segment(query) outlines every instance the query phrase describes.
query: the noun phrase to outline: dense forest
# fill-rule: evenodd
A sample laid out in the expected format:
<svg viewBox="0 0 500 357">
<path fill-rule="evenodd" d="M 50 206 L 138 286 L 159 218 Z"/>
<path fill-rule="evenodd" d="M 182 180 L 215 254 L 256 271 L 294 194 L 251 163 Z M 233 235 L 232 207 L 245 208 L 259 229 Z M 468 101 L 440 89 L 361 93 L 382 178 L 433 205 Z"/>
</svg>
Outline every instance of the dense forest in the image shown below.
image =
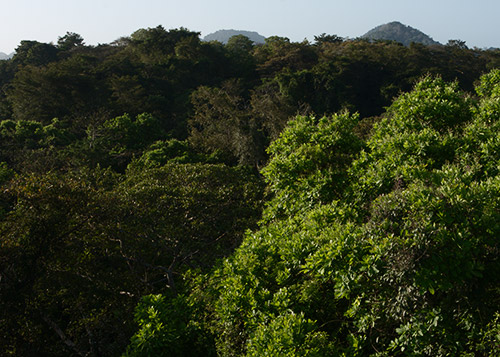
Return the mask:
<svg viewBox="0 0 500 357">
<path fill-rule="evenodd" d="M 450 41 L 447 46 L 346 39 L 325 33 L 300 44 L 276 35 L 257 45 L 241 34 L 224 43 L 200 41 L 200 34 L 183 28 L 167 30 L 160 26 L 137 31 L 108 45 L 88 46 L 79 34 L 67 33 L 54 44 L 22 40 L 13 58 L 0 63 L 0 356 L 490 356 L 500 352 L 500 50 L 469 49 L 462 41 Z"/>
</svg>

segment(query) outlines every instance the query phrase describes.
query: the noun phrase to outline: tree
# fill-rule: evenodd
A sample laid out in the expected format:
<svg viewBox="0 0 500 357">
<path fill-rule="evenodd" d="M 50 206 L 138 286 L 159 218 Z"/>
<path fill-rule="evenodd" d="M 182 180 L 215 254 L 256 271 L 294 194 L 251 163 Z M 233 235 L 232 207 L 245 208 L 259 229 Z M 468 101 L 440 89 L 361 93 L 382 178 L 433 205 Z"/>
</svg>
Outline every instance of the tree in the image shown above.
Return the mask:
<svg viewBox="0 0 500 357">
<path fill-rule="evenodd" d="M 325 33 L 322 34 L 318 36 L 314 36 L 314 40 L 316 45 L 321 45 L 325 43 L 328 43 L 335 44 L 343 42 L 344 40 L 343 38 L 336 35 L 328 35 Z"/>
<path fill-rule="evenodd" d="M 69 355 L 112 356 L 121 354 L 133 331 L 133 309 L 143 295 L 164 293 L 167 301 L 184 291 L 183 275 L 189 268 L 205 272 L 219 259 L 230 254 L 239 243 L 245 230 L 254 227 L 259 216 L 262 197 L 262 187 L 259 177 L 244 168 L 229 168 L 222 165 L 186 164 L 170 164 L 159 168 L 130 171 L 125 178 L 101 169 L 16 177 L 1 191 L 0 244 L 0 341 L 3 354 L 65 356 Z M 2 175 L 7 178 L 9 174 L 2 164 Z"/>
<path fill-rule="evenodd" d="M 153 249 L 141 250 L 141 261 L 166 268 L 155 277 L 151 276 L 152 281 L 161 279 L 163 273 L 170 289 L 161 296 L 145 296 L 136 309 L 135 319 L 140 328 L 132 339 L 126 355 L 134 356 L 147 354 L 158 355 L 193 355 L 205 356 L 213 353 L 211 332 L 203 330 L 201 321 L 190 321 L 190 316 L 204 313 L 200 303 L 185 300 L 185 292 L 194 273 L 183 275 L 187 267 L 208 272 L 217 260 L 230 254 L 239 244 L 245 230 L 253 227 L 260 214 L 262 187 L 258 177 L 246 168 L 231 168 L 220 165 L 175 165 L 169 164 L 164 167 L 135 174 L 125 184 L 128 201 L 134 203 L 139 214 L 131 217 L 130 228 L 137 227 L 137 234 L 143 242 L 152 240 Z M 139 256 L 137 246 L 123 247 L 132 255 Z M 171 322 L 171 328 L 163 329 L 166 320 Z M 172 292 L 179 292 L 177 296 L 172 296 Z M 151 227 L 146 231 L 140 227 Z"/>
<path fill-rule="evenodd" d="M 141 293 L 140 282 L 125 276 L 128 268 L 126 261 L 119 257 L 119 247 L 108 230 L 116 203 L 99 184 L 91 184 L 92 179 L 110 184 L 114 178 L 94 172 L 93 178 L 74 175 L 59 177 L 54 174 L 16 178 L 8 187 L 6 195 L 12 203 L 9 211 L 0 223 L 1 240 L 0 261 L 2 274 L 1 287 L 0 339 L 3 354 L 22 355 L 46 354 L 55 356 L 74 355 L 117 355 L 130 333 L 126 311 L 135 304 L 134 300 L 119 291 Z"/>
<path fill-rule="evenodd" d="M 85 45 L 84 44 L 84 40 L 82 36 L 76 33 L 71 32 L 67 32 L 64 36 L 58 38 L 57 45 L 58 49 L 59 49 L 63 51 L 68 51 L 77 47 Z"/>
<path fill-rule="evenodd" d="M 358 117 L 345 113 L 318 120 L 311 117 L 297 117 L 271 146 L 269 165 L 263 172 L 274 196 L 266 208 L 259 230 L 247 233 L 240 247 L 213 272 L 208 283 L 195 285 L 192 294 L 183 300 L 187 305 L 205 304 L 205 308 L 188 311 L 183 318 L 151 320 L 150 330 L 162 325 L 171 338 L 187 336 L 179 321 L 201 328 L 195 335 L 210 331 L 215 340 L 212 345 L 220 355 L 353 355 L 490 355 L 496 352 L 494 335 L 498 330 L 498 316 L 500 276 L 498 257 L 500 226 L 499 206 L 500 198 L 498 115 L 499 74 L 495 71 L 483 77 L 477 89 L 478 103 L 460 91 L 456 82 L 448 83 L 439 78 L 425 77 L 408 93 L 397 98 L 364 144 L 354 135 Z M 146 345 L 160 342 L 151 336 Z"/>
<path fill-rule="evenodd" d="M 57 49 L 54 45 L 50 44 L 42 43 L 35 41 L 21 41 L 20 45 L 16 49 L 15 55 L 12 59 L 15 64 L 22 65 L 31 65 L 38 66 L 45 65 L 49 63 L 57 60 Z"/>
<path fill-rule="evenodd" d="M 160 25 L 154 28 L 141 29 L 134 32 L 130 37 L 130 45 L 135 53 L 146 63 L 153 64 L 160 64 L 175 54 L 175 48 L 178 43 L 189 38 L 199 38 L 199 33 L 190 31 L 184 28 L 168 30 L 168 31 Z"/>
<path fill-rule="evenodd" d="M 256 63 L 253 54 L 254 44 L 249 38 L 243 35 L 237 35 L 230 38 L 225 46 L 231 64 L 234 68 L 232 72 L 234 77 L 245 79 L 245 82 L 251 82 L 255 79 L 256 73 Z"/>
<path fill-rule="evenodd" d="M 264 45 L 256 47 L 255 52 L 255 57 L 257 61 L 257 68 L 263 78 L 271 77 L 283 69 L 286 68 L 296 71 L 309 68 L 317 62 L 317 55 L 307 42 L 299 43 L 291 43 L 288 38 L 276 36 L 267 37 Z"/>
<path fill-rule="evenodd" d="M 228 41 L 225 48 L 232 52 L 246 52 L 246 53 L 250 52 L 253 48 L 253 41 L 250 40 L 247 36 L 241 35 L 236 35 L 231 37 Z"/>
<path fill-rule="evenodd" d="M 236 159 L 240 164 L 256 166 L 263 158 L 263 139 L 260 131 L 261 127 L 257 117 L 253 116 L 245 100 L 242 95 L 242 91 L 237 82 L 229 81 L 221 88 L 199 87 L 191 96 L 194 109 L 194 114 L 189 123 L 191 130 L 189 140 L 192 145 L 212 152 L 219 151 L 227 155 L 229 161 Z"/>
<path fill-rule="evenodd" d="M 468 49 L 467 45 L 466 47 L 466 42 L 461 40 L 453 40 L 449 39 L 446 45 L 446 46 L 453 47 L 459 49 Z"/>
<path fill-rule="evenodd" d="M 95 70 L 96 63 L 92 58 L 75 55 L 59 62 L 53 62 L 43 67 L 29 65 L 18 70 L 7 94 L 7 99 L 12 103 L 12 107 L 14 119 L 21 120 L 35 120 L 47 124 L 55 117 L 65 121 L 71 118 L 84 118 L 102 107 L 106 101 L 108 92 L 103 83 L 99 80 Z"/>
</svg>

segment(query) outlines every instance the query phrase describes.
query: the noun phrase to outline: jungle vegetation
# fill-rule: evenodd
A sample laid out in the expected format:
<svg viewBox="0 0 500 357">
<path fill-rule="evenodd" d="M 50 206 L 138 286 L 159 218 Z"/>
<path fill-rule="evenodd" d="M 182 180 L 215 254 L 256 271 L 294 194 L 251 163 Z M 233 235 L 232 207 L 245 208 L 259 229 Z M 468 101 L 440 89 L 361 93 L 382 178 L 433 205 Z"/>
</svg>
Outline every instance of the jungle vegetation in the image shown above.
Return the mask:
<svg viewBox="0 0 500 357">
<path fill-rule="evenodd" d="M 500 171 L 500 50 L 469 49 L 462 41 L 451 41 L 445 46 L 405 45 L 384 41 L 350 40 L 326 33 L 299 44 L 275 35 L 259 46 L 244 36 L 234 36 L 226 43 L 200 41 L 200 34 L 183 28 L 167 30 L 160 26 L 137 31 L 108 45 L 88 46 L 79 34 L 66 33 L 54 44 L 23 40 L 11 60 L 0 61 L 0 355 L 13 356 L 491 356 L 500 351 Z"/>
</svg>

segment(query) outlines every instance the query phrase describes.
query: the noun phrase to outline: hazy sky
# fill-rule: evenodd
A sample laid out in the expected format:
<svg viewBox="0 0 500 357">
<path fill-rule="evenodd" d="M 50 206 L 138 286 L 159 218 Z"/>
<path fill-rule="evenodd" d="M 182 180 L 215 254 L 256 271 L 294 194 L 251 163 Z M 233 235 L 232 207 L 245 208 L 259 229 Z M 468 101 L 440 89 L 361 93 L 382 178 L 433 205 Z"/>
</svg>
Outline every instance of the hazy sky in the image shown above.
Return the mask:
<svg viewBox="0 0 500 357">
<path fill-rule="evenodd" d="M 10 53 L 18 46 L 21 40 L 36 40 L 42 42 L 55 42 L 68 31 L 79 33 L 87 44 L 109 43 L 120 37 L 129 35 L 138 29 L 162 25 L 167 29 L 182 27 L 201 32 L 203 36 L 220 29 L 232 29 L 256 31 L 265 36 L 277 35 L 288 37 L 293 41 L 313 40 L 315 35 L 326 33 L 352 38 L 358 37 L 377 25 L 393 21 L 399 21 L 422 31 L 441 43 L 445 43 L 450 39 L 464 40 L 469 47 L 500 47 L 500 0 L 315 0 L 139 0 L 0 0 L 0 52 Z"/>
</svg>

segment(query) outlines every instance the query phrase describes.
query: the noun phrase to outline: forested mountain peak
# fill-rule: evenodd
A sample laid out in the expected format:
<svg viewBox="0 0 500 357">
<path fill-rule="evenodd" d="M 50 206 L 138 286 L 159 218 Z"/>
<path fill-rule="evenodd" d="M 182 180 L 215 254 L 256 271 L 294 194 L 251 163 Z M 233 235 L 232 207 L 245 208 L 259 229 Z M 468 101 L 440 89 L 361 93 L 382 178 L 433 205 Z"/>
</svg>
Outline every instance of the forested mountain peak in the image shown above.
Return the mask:
<svg viewBox="0 0 500 357">
<path fill-rule="evenodd" d="M 406 46 L 413 42 L 417 43 L 421 43 L 425 45 L 435 45 L 440 44 L 427 35 L 419 30 L 403 24 L 399 22 L 395 21 L 386 24 L 380 25 L 367 32 L 361 37 L 376 40 L 389 40 L 399 42 Z"/>
<path fill-rule="evenodd" d="M 258 44 L 263 44 L 265 41 L 265 37 L 256 32 L 252 31 L 248 31 L 229 29 L 219 30 L 213 33 L 207 35 L 202 39 L 205 41 L 218 41 L 222 43 L 226 44 L 231 37 L 238 35 L 243 35 L 247 37 L 255 43 Z"/>
</svg>

